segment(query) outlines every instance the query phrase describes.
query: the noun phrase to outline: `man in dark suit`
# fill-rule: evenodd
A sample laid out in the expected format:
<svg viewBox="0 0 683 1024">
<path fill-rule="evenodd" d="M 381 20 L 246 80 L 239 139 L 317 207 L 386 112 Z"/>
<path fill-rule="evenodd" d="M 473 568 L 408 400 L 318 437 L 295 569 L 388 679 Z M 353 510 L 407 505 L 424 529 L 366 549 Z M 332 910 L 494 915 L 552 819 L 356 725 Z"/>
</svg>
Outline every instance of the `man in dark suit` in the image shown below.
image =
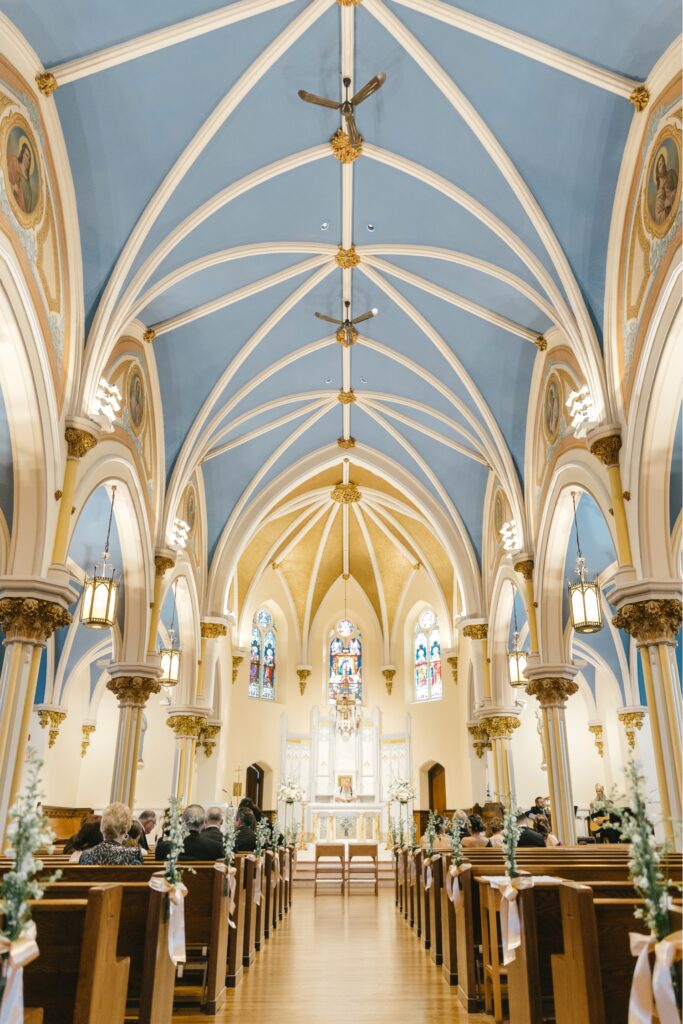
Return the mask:
<svg viewBox="0 0 683 1024">
<path fill-rule="evenodd" d="M 539 833 L 535 831 L 529 818 L 526 812 L 519 814 L 516 818 L 516 823 L 520 830 L 520 834 L 518 842 L 518 847 L 545 847 L 545 841 L 543 836 Z"/>
<path fill-rule="evenodd" d="M 204 828 L 202 834 L 205 838 L 209 838 L 223 845 L 223 829 L 224 819 L 223 812 L 220 806 L 210 806 L 206 812 Z"/>
<path fill-rule="evenodd" d="M 206 860 L 211 861 L 224 859 L 224 850 L 222 838 L 215 839 L 211 834 L 207 836 L 203 830 L 205 822 L 205 812 L 203 806 L 196 804 L 191 804 L 183 812 L 182 819 L 189 831 L 184 841 L 184 852 L 180 854 L 179 860 L 184 861 Z M 170 845 L 167 838 L 162 838 L 157 843 L 155 854 L 156 860 L 164 860 L 170 851 Z"/>
<path fill-rule="evenodd" d="M 147 836 L 152 832 L 156 825 L 156 813 L 152 810 L 143 810 L 139 816 L 138 819 L 143 829 L 143 833 L 138 842 L 141 848 L 145 850 L 149 850 Z"/>
<path fill-rule="evenodd" d="M 256 820 L 252 811 L 246 807 L 240 807 L 236 813 L 235 818 L 235 852 L 253 852 L 256 847 L 256 836 L 255 832 Z"/>
</svg>

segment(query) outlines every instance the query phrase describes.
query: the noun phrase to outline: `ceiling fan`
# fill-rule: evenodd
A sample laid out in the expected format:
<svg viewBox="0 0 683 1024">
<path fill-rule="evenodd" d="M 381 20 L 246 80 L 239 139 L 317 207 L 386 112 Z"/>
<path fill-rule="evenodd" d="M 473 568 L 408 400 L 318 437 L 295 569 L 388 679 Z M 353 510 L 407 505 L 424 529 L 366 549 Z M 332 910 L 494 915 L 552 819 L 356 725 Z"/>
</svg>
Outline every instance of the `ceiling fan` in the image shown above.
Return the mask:
<svg viewBox="0 0 683 1024">
<path fill-rule="evenodd" d="M 355 325 L 370 319 L 377 315 L 378 309 L 374 308 L 359 316 L 351 319 L 350 314 L 350 300 L 345 300 L 346 317 L 342 320 L 336 319 L 319 312 L 314 313 L 316 317 L 321 320 L 337 325 L 343 333 L 345 337 L 345 344 L 349 346 L 354 344 L 356 339 L 357 333 L 355 329 Z"/>
<path fill-rule="evenodd" d="M 299 90 L 298 94 L 301 99 L 307 102 L 340 111 L 345 120 L 351 145 L 357 147 L 361 145 L 363 140 L 356 125 L 354 114 L 354 108 L 377 91 L 383 84 L 386 78 L 385 72 L 380 72 L 364 85 L 351 99 L 348 95 L 352 80 L 348 77 L 343 77 L 343 83 L 346 95 L 344 100 L 339 102 L 315 95 L 304 90 Z"/>
</svg>

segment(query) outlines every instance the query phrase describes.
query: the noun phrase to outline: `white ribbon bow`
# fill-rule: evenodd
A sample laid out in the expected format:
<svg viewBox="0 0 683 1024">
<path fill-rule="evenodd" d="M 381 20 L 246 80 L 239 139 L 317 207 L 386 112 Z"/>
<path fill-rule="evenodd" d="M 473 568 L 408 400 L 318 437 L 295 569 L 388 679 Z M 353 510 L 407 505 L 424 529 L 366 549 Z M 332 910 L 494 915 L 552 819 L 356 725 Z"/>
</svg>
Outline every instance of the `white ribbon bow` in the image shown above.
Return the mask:
<svg viewBox="0 0 683 1024">
<path fill-rule="evenodd" d="M 149 880 L 149 887 L 155 891 L 169 894 L 168 950 L 170 958 L 174 964 L 185 963 L 186 959 L 184 912 L 184 900 L 188 890 L 182 882 L 174 886 L 162 875 L 153 875 Z"/>
<path fill-rule="evenodd" d="M 256 857 L 255 854 L 248 854 L 247 859 L 255 863 L 255 868 L 253 892 L 253 897 L 254 903 L 260 907 L 261 899 L 263 857 Z"/>
<path fill-rule="evenodd" d="M 431 866 L 431 858 L 427 858 L 423 861 L 424 875 L 424 887 L 426 892 L 431 888 L 433 881 L 433 874 Z"/>
<path fill-rule="evenodd" d="M 232 918 L 235 910 L 236 876 L 237 871 L 235 867 L 226 865 L 224 861 L 218 861 L 213 864 L 216 870 L 226 875 L 228 895 L 228 906 L 229 928 L 237 928 Z"/>
<path fill-rule="evenodd" d="M 661 1024 L 679 1024 L 680 1018 L 678 1013 L 671 975 L 671 969 L 674 962 L 683 950 L 683 931 L 678 931 L 657 942 L 654 936 L 637 933 L 629 933 L 631 953 L 637 957 L 632 984 L 629 1003 L 628 1024 L 650 1024 L 655 1006 Z M 650 972 L 649 954 L 654 951 L 655 957 L 654 972 Z"/>
<path fill-rule="evenodd" d="M 276 849 L 273 855 L 273 864 L 271 874 L 271 887 L 275 889 L 280 879 L 279 855 Z"/>
<path fill-rule="evenodd" d="M 417 872 L 416 863 L 414 857 L 410 857 L 410 868 L 409 885 L 413 887 L 416 883 L 417 877 Z"/>
<path fill-rule="evenodd" d="M 0 934 L 0 956 L 6 957 L 5 986 L 0 1006 L 0 1024 L 23 1024 L 24 1018 L 23 983 L 23 968 L 39 956 L 39 951 L 36 939 L 36 928 L 33 921 L 29 921 L 23 928 L 19 938 L 13 941 Z"/>
<path fill-rule="evenodd" d="M 288 883 L 290 880 L 290 854 L 288 849 L 285 849 L 284 856 L 284 868 L 283 873 L 284 877 L 284 881 Z"/>
<path fill-rule="evenodd" d="M 459 866 L 454 864 L 450 866 L 448 874 L 446 876 L 446 889 L 448 897 L 456 909 L 461 905 L 463 897 L 459 881 L 459 877 L 462 872 L 471 868 L 471 864 L 466 863 Z"/>
<path fill-rule="evenodd" d="M 532 887 L 534 883 L 531 877 L 517 877 L 513 879 L 506 876 L 499 878 L 489 878 L 490 884 L 501 892 L 502 899 L 500 911 L 503 958 L 503 964 L 507 965 L 516 958 L 516 950 L 521 944 L 521 926 L 517 904 L 517 898 L 519 890 Z"/>
</svg>

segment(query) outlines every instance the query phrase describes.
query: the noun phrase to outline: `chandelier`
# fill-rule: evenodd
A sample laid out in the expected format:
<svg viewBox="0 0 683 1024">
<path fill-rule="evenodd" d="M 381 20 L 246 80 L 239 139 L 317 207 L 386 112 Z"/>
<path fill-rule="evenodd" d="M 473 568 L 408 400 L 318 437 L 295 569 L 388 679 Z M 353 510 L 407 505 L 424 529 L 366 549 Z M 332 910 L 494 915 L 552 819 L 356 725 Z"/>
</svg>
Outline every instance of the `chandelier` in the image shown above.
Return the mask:
<svg viewBox="0 0 683 1024">
<path fill-rule="evenodd" d="M 160 682 L 165 687 L 172 687 L 178 684 L 181 656 L 181 651 L 175 644 L 176 637 L 175 622 L 177 591 L 177 578 L 174 585 L 172 620 L 169 632 L 169 646 L 160 650 L 161 675 Z"/>
<path fill-rule="evenodd" d="M 524 676 L 524 672 L 526 668 L 528 653 L 520 649 L 520 637 L 517 620 L 515 599 L 516 597 L 516 587 L 511 583 L 513 594 L 513 616 L 514 626 L 513 643 L 512 648 L 508 650 L 508 664 L 509 682 L 512 687 L 521 687 L 525 685 L 527 681 Z"/>
<path fill-rule="evenodd" d="M 80 621 L 86 627 L 99 629 L 113 626 L 115 621 L 119 587 L 119 583 L 116 579 L 116 570 L 109 563 L 109 549 L 116 485 L 113 485 L 109 518 L 105 546 L 100 563 L 95 563 L 93 575 L 85 577 L 81 604 Z"/>
<path fill-rule="evenodd" d="M 581 551 L 576 510 L 575 492 L 571 492 L 572 499 L 577 551 L 576 570 L 578 581 L 574 583 L 568 582 L 570 609 L 572 625 L 575 631 L 588 634 L 600 631 L 602 627 L 602 616 L 599 585 L 595 579 L 591 580 L 586 578 L 585 560 Z"/>
</svg>

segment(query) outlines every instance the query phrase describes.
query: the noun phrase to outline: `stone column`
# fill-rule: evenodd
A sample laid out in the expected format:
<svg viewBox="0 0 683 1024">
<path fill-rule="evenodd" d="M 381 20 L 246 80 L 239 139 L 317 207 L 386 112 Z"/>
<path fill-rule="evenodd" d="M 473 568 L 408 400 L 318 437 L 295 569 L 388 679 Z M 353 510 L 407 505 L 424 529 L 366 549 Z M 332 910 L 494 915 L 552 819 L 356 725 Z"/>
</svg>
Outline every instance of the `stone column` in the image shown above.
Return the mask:
<svg viewBox="0 0 683 1024">
<path fill-rule="evenodd" d="M 155 576 L 153 598 L 151 610 L 147 648 L 149 652 L 157 653 L 157 637 L 161 608 L 161 591 L 162 581 L 165 573 L 175 565 L 175 554 L 172 550 L 162 549 L 155 552 Z"/>
<path fill-rule="evenodd" d="M 107 689 L 114 693 L 119 703 L 119 719 L 110 800 L 123 802 L 133 809 L 134 805 L 138 758 L 143 712 L 150 695 L 160 691 L 160 669 L 156 666 L 145 664 L 118 664 L 110 666 L 109 673 L 111 677 L 107 684 Z"/>
<path fill-rule="evenodd" d="M 0 839 L 4 834 L 7 812 L 19 791 L 42 652 L 48 639 L 56 629 L 70 624 L 73 619 L 67 607 L 76 600 L 77 595 L 70 587 L 35 577 L 21 579 L 3 576 L 0 580 L 0 624 L 5 634 L 5 655 L 0 682 Z"/>
<path fill-rule="evenodd" d="M 568 697 L 577 692 L 579 687 L 573 679 L 578 670 L 573 666 L 566 665 L 558 666 L 540 665 L 526 671 L 527 682 L 526 693 L 537 697 L 542 710 L 544 741 L 547 760 L 553 830 L 566 846 L 576 842 L 575 821 L 565 717 L 565 708 Z"/>
<path fill-rule="evenodd" d="M 667 839 L 674 839 L 674 823 L 680 821 L 682 812 L 681 789 L 683 782 L 681 750 L 681 693 L 674 653 L 676 638 L 682 619 L 682 607 L 679 581 L 645 580 L 615 588 L 609 599 L 619 610 L 612 620 L 615 627 L 624 629 L 635 638 L 641 656 L 661 805 Z"/>
<path fill-rule="evenodd" d="M 172 791 L 177 798 L 185 805 L 191 802 L 196 745 L 200 735 L 207 726 L 207 718 L 200 708 L 187 708 L 185 709 L 171 709 L 167 719 L 167 724 L 174 732 L 176 739 L 176 750 L 173 769 Z"/>
<path fill-rule="evenodd" d="M 619 460 L 619 452 L 622 445 L 619 426 L 614 425 L 606 425 L 590 431 L 587 438 L 591 452 L 607 469 L 617 537 L 617 558 L 620 566 L 632 566 L 632 556 L 629 531 L 624 499 L 631 496 L 623 491 Z"/>
<path fill-rule="evenodd" d="M 201 699 L 204 695 L 207 662 L 207 658 L 211 652 L 209 647 L 214 647 L 215 643 L 209 644 L 209 641 L 215 641 L 227 635 L 227 626 L 224 622 L 211 620 L 203 620 L 200 625 L 201 643 L 201 649 L 196 688 L 196 698 Z"/>
<path fill-rule="evenodd" d="M 490 713 L 487 708 L 487 715 L 480 719 L 479 723 L 487 735 L 492 747 L 495 791 L 498 799 L 505 801 L 509 793 L 514 801 L 515 787 L 510 743 L 514 730 L 520 726 L 519 716 L 511 710 L 505 709 L 496 709 L 494 713 Z"/>
<path fill-rule="evenodd" d="M 527 553 L 520 553 L 514 565 L 514 570 L 522 576 L 524 581 L 525 604 L 529 629 L 530 653 L 536 655 L 539 651 L 537 619 L 535 595 L 533 579 L 534 561 Z"/>
<path fill-rule="evenodd" d="M 481 684 L 480 697 L 490 702 L 492 694 L 491 688 L 490 669 L 488 658 L 488 623 L 482 620 L 466 624 L 463 629 L 463 636 L 471 640 L 472 661 L 475 675 L 475 681 L 479 680 Z"/>
<path fill-rule="evenodd" d="M 65 562 L 68 549 L 70 517 L 73 511 L 73 503 L 80 459 L 96 445 L 99 437 L 99 429 L 92 421 L 84 419 L 72 419 L 67 421 L 65 436 L 67 444 L 67 455 L 62 487 L 61 491 L 56 492 L 55 496 L 60 502 L 52 556 L 52 563 L 61 565 Z"/>
</svg>

